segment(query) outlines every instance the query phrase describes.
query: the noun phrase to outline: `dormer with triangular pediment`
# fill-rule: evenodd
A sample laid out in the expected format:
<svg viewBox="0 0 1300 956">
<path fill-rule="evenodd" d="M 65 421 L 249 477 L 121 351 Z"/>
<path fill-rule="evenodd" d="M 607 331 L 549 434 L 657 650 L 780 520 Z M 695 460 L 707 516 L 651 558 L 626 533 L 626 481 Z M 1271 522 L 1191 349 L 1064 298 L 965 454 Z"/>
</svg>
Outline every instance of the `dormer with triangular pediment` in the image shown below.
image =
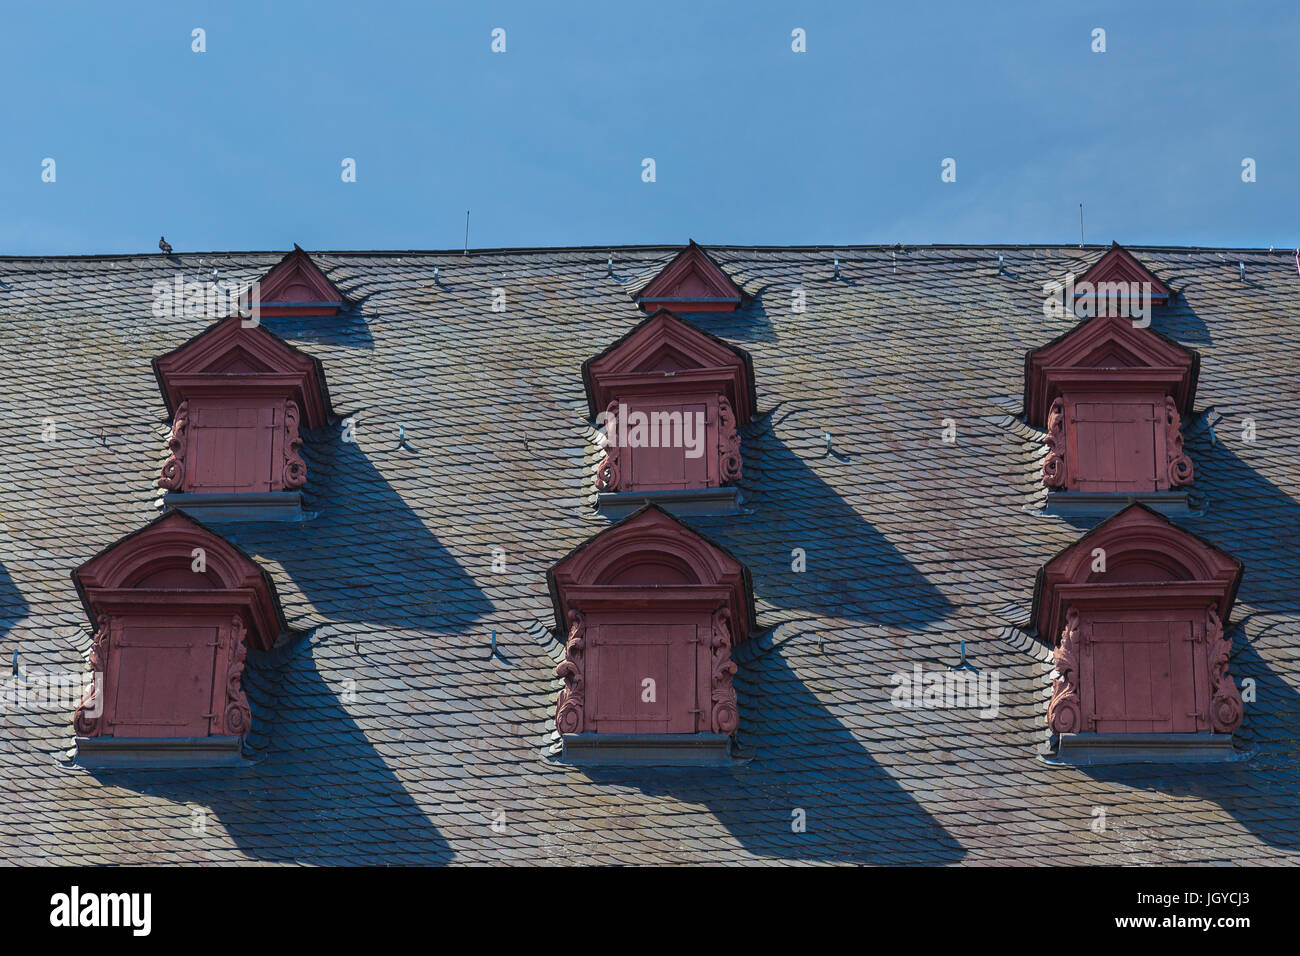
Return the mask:
<svg viewBox="0 0 1300 956">
<path fill-rule="evenodd" d="M 637 305 L 650 314 L 664 307 L 680 313 L 730 312 L 735 310 L 743 300 L 743 292 L 702 247 L 690 239 L 688 247 L 683 250 L 641 290 L 637 297 Z"/>
<path fill-rule="evenodd" d="M 295 520 L 301 516 L 301 490 L 307 477 L 299 426 L 314 430 L 329 423 L 331 411 L 321 363 L 288 344 L 261 326 L 237 315 L 222 320 L 188 342 L 153 361 L 155 373 L 173 423 L 168 456 L 157 484 L 169 491 L 165 504 L 204 519 Z"/>
<path fill-rule="evenodd" d="M 667 310 L 659 310 L 598 356 L 583 364 L 583 374 L 591 415 L 603 432 L 604 457 L 595 476 L 600 511 L 619 517 L 651 500 L 676 513 L 733 513 L 739 499 L 734 485 L 740 479 L 742 464 L 739 430 L 754 416 L 755 402 L 752 363 L 748 353 L 698 329 Z"/>
<path fill-rule="evenodd" d="M 294 250 L 287 255 L 259 281 L 258 298 L 262 317 L 288 316 L 317 317 L 333 317 L 348 304 L 345 298 L 304 250 L 295 244 Z"/>
<path fill-rule="evenodd" d="M 1193 483 L 1193 465 L 1183 450 L 1182 417 L 1191 413 L 1199 363 L 1197 354 L 1120 315 L 1106 314 L 1087 320 L 1049 344 L 1030 352 L 1026 358 L 1025 410 L 1028 422 L 1047 431 L 1048 456 L 1043 465 L 1043 483 L 1049 490 L 1049 509 L 1059 512 L 1109 514 L 1124 504 L 1139 500 L 1161 511 L 1186 510 L 1185 487 Z"/>
</svg>

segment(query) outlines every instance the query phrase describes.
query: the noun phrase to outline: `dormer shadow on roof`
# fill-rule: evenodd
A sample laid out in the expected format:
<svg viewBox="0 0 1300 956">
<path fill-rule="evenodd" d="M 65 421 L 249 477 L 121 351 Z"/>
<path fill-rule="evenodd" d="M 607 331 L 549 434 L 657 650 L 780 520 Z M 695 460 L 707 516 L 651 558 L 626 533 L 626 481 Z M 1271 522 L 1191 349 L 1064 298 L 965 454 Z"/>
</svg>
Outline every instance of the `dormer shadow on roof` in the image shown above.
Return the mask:
<svg viewBox="0 0 1300 956">
<path fill-rule="evenodd" d="M 637 305 L 649 314 L 664 308 L 683 314 L 733 311 L 743 302 L 744 294 L 739 287 L 708 254 L 701 246 L 690 239 L 688 246 L 684 249 L 636 295 Z"/>
<path fill-rule="evenodd" d="M 753 417 L 756 401 L 752 364 L 749 354 L 699 329 L 666 310 L 659 310 L 599 355 L 584 363 L 582 370 L 591 415 L 603 432 L 601 441 L 605 456 L 597 471 L 598 511 L 612 517 L 625 516 L 650 501 L 677 513 L 735 514 L 739 498 L 735 485 L 742 473 L 740 429 Z"/>
<path fill-rule="evenodd" d="M 181 508 L 196 517 L 215 520 L 296 520 L 301 517 L 301 489 L 308 478 L 299 426 L 314 429 L 325 426 L 332 416 L 323 370 L 319 361 L 291 346 L 259 324 L 235 315 L 216 323 L 185 344 L 153 361 L 155 373 L 173 423 L 168 456 L 157 484 L 169 491 L 164 500 L 168 508 Z"/>
<path fill-rule="evenodd" d="M 1159 335 L 1142 322 L 1107 306 L 1100 315 L 1084 320 L 1071 331 L 1026 354 L 1024 406 L 1027 422 L 1046 431 L 1048 454 L 1043 465 L 1043 484 L 1048 490 L 1049 513 L 1104 516 L 1138 500 L 1167 513 L 1186 512 L 1194 465 L 1183 451 L 1182 420 L 1192 411 L 1199 366 L 1198 354 Z"/>
<path fill-rule="evenodd" d="M 312 317 L 333 317 L 349 306 L 347 300 L 305 251 L 296 244 L 293 249 L 259 281 L 257 296 L 261 317 L 291 316 Z"/>
</svg>

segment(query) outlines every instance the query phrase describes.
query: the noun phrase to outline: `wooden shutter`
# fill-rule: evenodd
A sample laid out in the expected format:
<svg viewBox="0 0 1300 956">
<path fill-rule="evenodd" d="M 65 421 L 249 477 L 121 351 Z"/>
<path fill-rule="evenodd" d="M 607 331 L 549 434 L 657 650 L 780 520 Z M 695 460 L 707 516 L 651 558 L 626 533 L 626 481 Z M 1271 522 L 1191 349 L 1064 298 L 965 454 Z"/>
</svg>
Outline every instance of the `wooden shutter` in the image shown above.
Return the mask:
<svg viewBox="0 0 1300 956">
<path fill-rule="evenodd" d="M 1134 492 L 1155 491 L 1160 483 L 1158 465 L 1162 460 L 1157 439 L 1162 432 L 1156 428 L 1159 420 L 1155 403 L 1149 400 L 1081 401 L 1074 404 L 1070 425 L 1074 434 L 1073 487 L 1086 492 Z"/>
<path fill-rule="evenodd" d="M 118 737 L 200 737 L 209 735 L 214 715 L 214 679 L 220 627 L 216 625 L 177 626 L 144 624 L 125 624 L 114 652 L 108 676 L 109 725 L 106 732 Z"/>
<path fill-rule="evenodd" d="M 1081 689 L 1092 726 L 1084 728 L 1101 733 L 1189 733 L 1208 729 L 1208 685 L 1204 642 L 1195 620 L 1161 618 L 1154 614 L 1138 614 L 1135 618 L 1085 621 L 1081 670 Z"/>
<path fill-rule="evenodd" d="M 695 733 L 707 722 L 708 686 L 707 628 L 696 624 L 635 624 L 604 624 L 589 628 L 586 670 L 589 730 L 598 733 Z M 645 700 L 647 679 L 654 682 L 654 701 Z"/>
<path fill-rule="evenodd" d="M 631 465 L 627 490 L 675 490 L 704 488 L 709 486 L 709 459 L 717 460 L 716 424 L 705 403 L 668 404 L 650 404 L 638 403 L 633 408 L 648 415 L 647 438 L 651 434 L 664 438 L 671 434 L 676 444 L 656 447 L 635 447 L 627 450 Z M 702 453 L 697 457 L 688 457 L 687 449 L 683 446 L 687 416 L 691 422 L 691 436 Z M 662 429 L 654 425 L 655 415 L 670 415 L 672 422 L 681 423 L 670 429 Z M 698 427 L 698 422 L 704 422 L 703 428 Z"/>
<path fill-rule="evenodd" d="M 204 404 L 192 407 L 189 431 L 190 449 L 187 465 L 190 477 L 188 490 L 199 493 L 265 492 L 283 489 L 282 410 L 279 404 L 256 406 L 233 406 L 221 404 Z"/>
</svg>

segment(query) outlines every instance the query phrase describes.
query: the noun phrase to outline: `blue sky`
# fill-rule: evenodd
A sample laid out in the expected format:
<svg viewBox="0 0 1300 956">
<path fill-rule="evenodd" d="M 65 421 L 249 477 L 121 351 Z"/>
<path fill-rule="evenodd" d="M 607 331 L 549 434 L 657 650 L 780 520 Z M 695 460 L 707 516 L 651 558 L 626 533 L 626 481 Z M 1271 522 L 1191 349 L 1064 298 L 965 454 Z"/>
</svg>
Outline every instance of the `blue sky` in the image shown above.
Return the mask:
<svg viewBox="0 0 1300 956">
<path fill-rule="evenodd" d="M 1300 247 L 1300 13 L 1293 2 L 1028 3 L 598 2 L 444 3 L 170 3 L 6 4 L 0 23 L 0 255 L 152 251 L 161 232 L 178 249 L 459 249 L 471 208 L 471 247 L 664 243 L 771 244 L 1077 242 L 1082 201 L 1087 242 Z M 356 183 L 341 181 L 341 162 L 356 159 Z M 941 182 L 943 159 L 956 159 L 956 182 Z M 1106 53 L 1091 51 L 1094 27 L 1106 30 Z M 506 30 L 506 53 L 493 53 L 491 31 Z M 791 51 L 794 28 L 806 30 L 806 53 Z M 206 53 L 191 51 L 195 27 L 206 30 Z M 1242 182 L 1242 160 L 1255 159 L 1257 181 Z M 642 160 L 654 158 L 656 182 L 642 182 Z M 55 182 L 42 182 L 44 159 L 55 160 Z"/>
</svg>

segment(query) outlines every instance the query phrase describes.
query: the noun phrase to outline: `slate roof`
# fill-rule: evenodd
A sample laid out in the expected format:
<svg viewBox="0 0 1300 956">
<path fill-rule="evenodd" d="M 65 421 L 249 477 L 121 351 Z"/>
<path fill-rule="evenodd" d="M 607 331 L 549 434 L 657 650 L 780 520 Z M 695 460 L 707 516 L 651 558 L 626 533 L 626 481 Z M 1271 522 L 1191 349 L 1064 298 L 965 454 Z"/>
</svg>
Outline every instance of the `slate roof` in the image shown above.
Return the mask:
<svg viewBox="0 0 1300 956">
<path fill-rule="evenodd" d="M 1021 421 L 1025 352 L 1069 329 L 1042 313 L 1043 284 L 1096 262 L 1106 247 L 711 248 L 710 253 L 748 294 L 741 310 L 694 321 L 752 354 L 760 413 L 744 432 L 743 516 L 684 519 L 749 565 L 761 635 L 737 651 L 743 762 L 732 769 L 580 769 L 553 760 L 557 645 L 545 571 L 607 523 L 593 509 L 596 464 L 580 366 L 644 318 L 626 294 L 673 258 L 679 248 L 614 248 L 568 249 L 312 254 L 356 308 L 336 320 L 265 319 L 267 327 L 323 362 L 336 414 L 354 420 L 356 443 L 341 442 L 339 424 L 306 435 L 308 522 L 213 526 L 270 571 L 296 638 L 250 660 L 246 683 L 255 717 L 247 769 L 90 772 L 71 765 L 71 710 L 0 714 L 0 858 L 9 863 L 984 863 L 1259 863 L 1300 859 L 1296 729 L 1300 711 L 1300 503 L 1300 279 L 1290 253 L 1133 247 L 1134 254 L 1181 294 L 1152 327 L 1202 356 L 1196 411 L 1185 423 L 1199 507 L 1178 521 L 1247 566 L 1230 626 L 1233 675 L 1258 682 L 1236 742 L 1250 759 L 1218 766 L 1073 768 L 1042 763 L 1050 654 L 1027 631 L 1037 569 L 1087 530 L 1083 523 L 1041 515 L 1041 434 Z M 28 671 L 85 667 L 91 632 L 68 572 L 158 515 L 169 421 L 149 362 L 210 324 L 210 317 L 154 318 L 154 281 L 259 277 L 283 253 L 0 259 L 0 660 Z M 956 663 L 962 639 L 969 662 L 999 676 L 999 712 L 892 707 L 892 674 Z M 807 291 L 807 313 L 791 312 L 793 286 Z M 807 572 L 791 572 L 791 549 L 806 549 Z M 1241 418 L 1256 419 L 1257 441 L 1242 441 Z M 507 571 L 492 572 L 492 548 L 505 549 Z M 505 289 L 506 311 L 491 312 L 492 289 Z M 939 439 L 946 418 L 959 429 L 955 445 Z M 53 418 L 58 438 L 42 441 L 42 420 Z"/>
</svg>

